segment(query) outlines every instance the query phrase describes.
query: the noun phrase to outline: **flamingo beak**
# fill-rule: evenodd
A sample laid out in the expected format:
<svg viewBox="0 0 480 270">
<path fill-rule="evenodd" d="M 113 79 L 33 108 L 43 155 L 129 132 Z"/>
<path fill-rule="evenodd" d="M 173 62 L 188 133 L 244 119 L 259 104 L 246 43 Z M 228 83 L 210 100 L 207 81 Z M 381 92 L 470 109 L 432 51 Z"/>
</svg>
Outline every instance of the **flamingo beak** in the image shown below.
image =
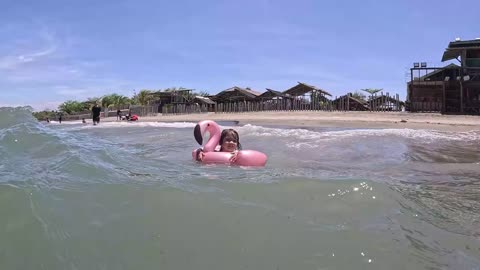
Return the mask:
<svg viewBox="0 0 480 270">
<path fill-rule="evenodd" d="M 201 146 L 203 142 L 203 138 L 200 125 L 198 124 L 197 124 L 194 129 L 194 136 L 196 141 L 197 141 Z"/>
</svg>

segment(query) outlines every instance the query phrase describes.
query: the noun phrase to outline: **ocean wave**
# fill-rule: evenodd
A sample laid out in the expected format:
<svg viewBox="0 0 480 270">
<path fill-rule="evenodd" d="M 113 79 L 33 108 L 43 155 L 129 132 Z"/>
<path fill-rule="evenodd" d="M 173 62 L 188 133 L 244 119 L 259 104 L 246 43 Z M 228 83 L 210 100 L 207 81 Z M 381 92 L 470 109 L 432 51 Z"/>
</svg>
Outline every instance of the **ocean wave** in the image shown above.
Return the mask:
<svg viewBox="0 0 480 270">
<path fill-rule="evenodd" d="M 239 132 L 244 136 L 265 137 L 288 138 L 293 138 L 296 140 L 304 141 L 317 140 L 338 140 L 348 138 L 358 138 L 379 137 L 394 136 L 412 139 L 421 140 L 425 142 L 435 142 L 439 140 L 454 141 L 476 141 L 480 139 L 480 131 L 454 132 L 449 132 L 429 130 L 401 129 L 358 129 L 335 131 L 316 131 L 305 129 L 294 129 L 272 128 L 247 124 L 239 128 Z"/>
<path fill-rule="evenodd" d="M 117 147 L 116 143 L 100 138 L 92 139 L 91 135 L 71 132 L 62 129 L 52 128 L 37 121 L 32 115 L 31 108 L 25 107 L 21 108 L 0 108 L 0 161 L 1 165 L 0 170 L 0 184 L 17 183 L 17 185 L 28 184 L 36 186 L 58 187 L 77 182 L 82 183 L 94 181 L 98 182 L 109 181 L 114 178 L 118 180 L 128 178 L 127 174 L 116 168 L 121 168 L 124 163 L 128 162 L 129 150 L 136 150 Z"/>
<path fill-rule="evenodd" d="M 127 128 L 150 127 L 176 128 L 180 129 L 187 128 L 194 128 L 197 123 L 187 122 L 135 122 L 119 121 L 117 122 L 102 122 L 95 126 L 90 123 L 86 124 L 83 124 L 80 122 L 75 123 L 75 127 L 72 129 L 82 129 L 103 128 Z M 63 126 L 63 121 L 62 124 Z"/>
</svg>

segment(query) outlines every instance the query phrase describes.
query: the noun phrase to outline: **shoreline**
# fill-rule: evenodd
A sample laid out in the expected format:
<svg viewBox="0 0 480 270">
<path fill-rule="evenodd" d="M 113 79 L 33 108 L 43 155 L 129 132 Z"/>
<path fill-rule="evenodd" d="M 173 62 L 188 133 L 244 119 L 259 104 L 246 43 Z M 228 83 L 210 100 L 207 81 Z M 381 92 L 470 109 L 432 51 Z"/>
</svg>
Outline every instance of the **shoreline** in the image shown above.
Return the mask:
<svg viewBox="0 0 480 270">
<path fill-rule="evenodd" d="M 382 112 L 329 112 L 307 111 L 294 111 L 290 112 L 280 111 L 277 112 L 270 111 L 266 112 L 228 113 L 200 113 L 194 114 L 172 115 L 165 116 L 163 115 L 140 117 L 140 122 L 196 122 L 207 119 L 218 121 L 238 121 L 240 125 L 249 124 L 268 126 L 316 127 L 366 128 L 398 128 L 425 129 L 462 132 L 465 131 L 480 130 L 480 116 L 460 115 L 444 115 L 433 113 Z M 102 119 L 105 122 L 113 122 L 117 121 L 115 116 Z"/>
</svg>

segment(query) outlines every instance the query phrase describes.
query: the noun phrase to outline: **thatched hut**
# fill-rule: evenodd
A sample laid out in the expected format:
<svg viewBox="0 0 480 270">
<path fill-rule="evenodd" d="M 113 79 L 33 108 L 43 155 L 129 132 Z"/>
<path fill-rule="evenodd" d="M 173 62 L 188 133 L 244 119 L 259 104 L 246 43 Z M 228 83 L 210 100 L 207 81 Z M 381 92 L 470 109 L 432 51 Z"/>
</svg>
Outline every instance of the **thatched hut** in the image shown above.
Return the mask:
<svg viewBox="0 0 480 270">
<path fill-rule="evenodd" d="M 282 99 L 291 99 L 292 97 L 291 95 L 282 93 L 282 92 L 266 88 L 266 91 L 257 97 L 257 100 L 265 100 Z"/>
<path fill-rule="evenodd" d="M 317 95 L 315 96 L 326 98 L 326 96 L 332 96 L 331 94 L 326 91 L 315 86 L 309 85 L 305 83 L 299 82 L 298 83 L 298 84 L 284 91 L 283 94 L 286 94 L 294 97 L 298 97 L 303 96 L 308 93 L 312 95 Z"/>
<path fill-rule="evenodd" d="M 254 101 L 259 95 L 260 97 L 260 93 L 249 88 L 243 88 L 235 86 L 233 87 L 232 87 L 222 91 L 216 95 L 211 97 L 213 100 L 218 103 L 232 102 L 245 101 Z"/>
<path fill-rule="evenodd" d="M 395 98 L 391 96 L 382 94 L 382 95 L 377 96 L 373 96 L 373 98 L 367 102 L 370 109 L 372 109 L 376 111 L 380 110 L 381 111 L 401 111 L 405 104 L 404 102 L 399 100 L 398 94 Z"/>
<path fill-rule="evenodd" d="M 216 102 L 212 101 L 210 98 L 203 96 L 195 96 L 193 101 L 195 104 L 204 108 L 206 108 L 206 110 L 211 112 L 215 111 Z"/>
<path fill-rule="evenodd" d="M 339 97 L 332 101 L 332 103 L 335 109 L 339 110 L 360 111 L 366 111 L 370 110 L 366 101 L 353 97 L 349 92 L 349 94 L 342 96 Z"/>
<path fill-rule="evenodd" d="M 317 109 L 324 107 L 329 101 L 328 96 L 333 96 L 326 91 L 315 86 L 310 85 L 302 82 L 298 82 L 298 84 L 284 91 L 283 94 L 291 96 L 293 99 L 293 108 L 294 110 L 298 109 L 302 110 Z"/>
</svg>

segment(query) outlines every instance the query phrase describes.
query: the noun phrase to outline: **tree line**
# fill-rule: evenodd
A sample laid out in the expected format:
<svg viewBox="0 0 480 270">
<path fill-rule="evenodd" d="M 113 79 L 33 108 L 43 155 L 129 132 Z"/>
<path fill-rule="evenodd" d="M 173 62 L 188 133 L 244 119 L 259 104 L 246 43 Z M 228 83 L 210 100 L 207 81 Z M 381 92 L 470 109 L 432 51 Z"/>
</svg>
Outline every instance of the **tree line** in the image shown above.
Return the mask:
<svg viewBox="0 0 480 270">
<path fill-rule="evenodd" d="M 156 91 L 144 89 L 135 94 L 131 97 L 115 93 L 110 94 L 99 97 L 92 97 L 82 101 L 72 100 L 68 100 L 60 104 L 56 110 L 46 110 L 38 112 L 34 112 L 33 115 L 39 120 L 44 120 L 47 118 L 55 118 L 60 114 L 67 114 L 69 115 L 83 113 L 88 113 L 95 104 L 99 105 L 103 108 L 118 108 L 130 105 L 137 105 L 146 106 L 155 101 L 156 100 L 155 93 L 162 92 L 169 92 L 187 89 L 181 87 L 179 88 L 174 87 Z M 208 92 L 202 91 L 197 93 L 193 91 L 191 95 L 199 95 L 204 96 L 209 95 Z"/>
<path fill-rule="evenodd" d="M 32 113 L 38 120 L 44 120 L 47 118 L 55 119 L 60 114 L 70 114 L 68 115 L 83 113 L 88 113 L 95 104 L 96 104 L 104 108 L 119 108 L 128 105 L 137 105 L 146 106 L 157 99 L 154 95 L 159 92 L 170 92 L 187 89 L 181 87 L 179 88 L 174 87 L 156 91 L 144 89 L 135 94 L 131 97 L 115 93 L 110 94 L 99 97 L 92 97 L 82 101 L 72 100 L 68 100 L 60 104 L 56 110 L 46 110 Z M 372 99 L 374 94 L 383 90 L 384 89 L 379 89 L 367 88 L 369 89 L 359 89 L 371 95 L 368 97 L 360 91 L 355 91 L 352 96 L 360 100 L 365 101 Z M 193 96 L 206 96 L 210 93 L 204 91 L 190 93 Z"/>
</svg>

